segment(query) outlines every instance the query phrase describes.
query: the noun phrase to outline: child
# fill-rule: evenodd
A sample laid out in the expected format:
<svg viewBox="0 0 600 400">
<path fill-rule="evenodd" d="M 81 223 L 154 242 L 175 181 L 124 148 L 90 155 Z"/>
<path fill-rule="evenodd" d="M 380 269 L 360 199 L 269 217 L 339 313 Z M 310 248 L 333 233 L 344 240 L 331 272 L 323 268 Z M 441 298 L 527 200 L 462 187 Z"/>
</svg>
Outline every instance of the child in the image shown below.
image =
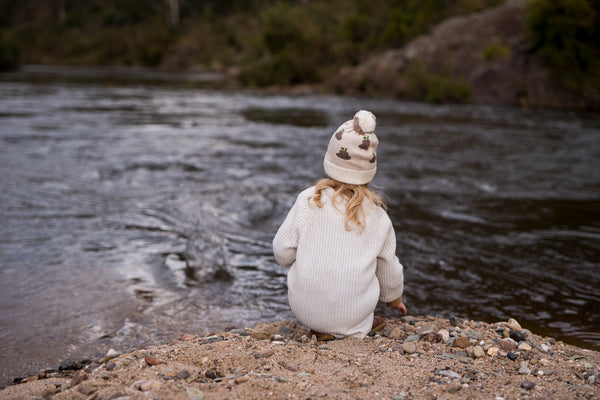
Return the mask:
<svg viewBox="0 0 600 400">
<path fill-rule="evenodd" d="M 291 310 L 301 324 L 309 328 L 318 340 L 330 340 L 347 336 L 362 337 L 385 326 L 385 319 L 374 316 L 374 310 L 379 300 L 407 315 L 406 308 L 402 301 L 403 283 L 403 268 L 395 254 L 396 240 L 392 223 L 384 209 L 382 199 L 367 187 L 376 173 L 376 152 L 378 140 L 374 133 L 376 122 L 373 113 L 361 110 L 350 120 L 341 125 L 331 137 L 324 161 L 325 172 L 332 179 L 324 179 L 299 194 L 294 204 L 273 240 L 274 255 L 280 265 L 291 268 L 288 274 L 288 294 Z"/>
</svg>

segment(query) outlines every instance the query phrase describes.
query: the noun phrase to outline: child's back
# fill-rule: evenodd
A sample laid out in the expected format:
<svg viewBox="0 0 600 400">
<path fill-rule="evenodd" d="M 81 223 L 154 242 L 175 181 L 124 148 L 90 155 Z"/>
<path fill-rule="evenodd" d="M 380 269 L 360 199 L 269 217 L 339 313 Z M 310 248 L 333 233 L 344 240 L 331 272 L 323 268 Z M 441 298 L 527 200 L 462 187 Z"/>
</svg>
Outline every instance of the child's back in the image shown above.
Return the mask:
<svg viewBox="0 0 600 400">
<path fill-rule="evenodd" d="M 337 337 L 352 336 L 364 337 L 372 328 L 375 307 L 378 301 L 391 302 L 401 300 L 403 288 L 403 268 L 395 255 L 396 241 L 392 224 L 377 195 L 365 186 L 374 176 L 376 165 L 374 161 L 377 142 L 373 132 L 375 127 L 374 116 L 368 112 L 367 118 L 372 118 L 372 131 L 365 132 L 357 122 L 348 121 L 332 136 L 324 164 L 327 174 L 334 179 L 322 180 L 315 186 L 301 192 L 274 239 L 273 244 L 275 257 L 280 264 L 291 268 L 288 274 L 288 290 L 290 306 L 300 323 L 316 331 L 333 335 Z M 332 155 L 338 146 L 343 150 Z M 371 143 L 364 144 L 365 139 Z"/>
</svg>

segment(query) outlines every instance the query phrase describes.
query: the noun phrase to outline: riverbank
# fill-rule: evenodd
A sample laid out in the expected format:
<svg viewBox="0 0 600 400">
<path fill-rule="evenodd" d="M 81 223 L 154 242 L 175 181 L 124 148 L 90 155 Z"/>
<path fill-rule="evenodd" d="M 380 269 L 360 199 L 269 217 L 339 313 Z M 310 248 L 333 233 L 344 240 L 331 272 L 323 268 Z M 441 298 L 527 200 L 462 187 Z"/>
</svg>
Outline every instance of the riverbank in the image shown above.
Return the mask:
<svg viewBox="0 0 600 400">
<path fill-rule="evenodd" d="M 453 398 L 490 399 L 535 398 L 546 399 L 600 399 L 600 352 L 578 348 L 547 337 L 541 337 L 521 327 L 517 321 L 490 323 L 463 320 L 408 316 L 398 320 L 388 320 L 387 326 L 373 336 L 362 339 L 351 338 L 320 343 L 306 336 L 307 330 L 291 321 L 258 324 L 252 328 L 238 329 L 201 336 L 186 334 L 172 343 L 153 346 L 123 354 L 111 352 L 101 360 L 85 363 L 63 362 L 58 370 L 47 370 L 0 391 L 2 399 L 42 398 L 63 399 L 87 398 L 92 399 L 208 399 L 239 398 L 250 399 L 317 398 L 372 398 L 395 399 Z"/>
</svg>

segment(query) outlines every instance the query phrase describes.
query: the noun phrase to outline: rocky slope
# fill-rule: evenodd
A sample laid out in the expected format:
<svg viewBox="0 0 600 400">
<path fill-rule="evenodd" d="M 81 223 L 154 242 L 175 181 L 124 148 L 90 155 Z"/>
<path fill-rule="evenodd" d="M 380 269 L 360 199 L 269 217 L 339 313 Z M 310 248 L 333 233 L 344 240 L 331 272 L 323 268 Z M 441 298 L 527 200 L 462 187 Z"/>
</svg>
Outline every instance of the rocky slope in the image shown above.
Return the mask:
<svg viewBox="0 0 600 400">
<path fill-rule="evenodd" d="M 59 371 L 47 370 L 0 391 L 1 399 L 190 399 L 345 399 L 349 398 L 406 400 L 411 399 L 600 399 L 600 353 L 567 345 L 550 338 L 543 338 L 521 327 L 516 320 L 491 324 L 466 320 L 408 316 L 398 320 L 390 320 L 384 329 L 365 339 L 349 338 L 321 343 L 306 336 L 307 330 L 291 321 L 282 321 L 202 336 L 187 334 L 171 344 L 154 346 L 120 355 L 113 351 L 102 359 L 84 366 L 79 363 L 63 362 Z"/>
<path fill-rule="evenodd" d="M 451 18 L 441 23 L 428 34 L 417 38 L 401 49 L 391 50 L 372 58 L 357 66 L 344 69 L 333 84 L 335 90 L 342 93 L 351 93 L 361 91 L 400 97 L 410 97 L 409 89 L 414 83 L 409 73 L 410 66 L 417 63 L 431 75 L 447 74 L 449 78 L 465 83 L 471 90 L 471 95 L 466 100 L 484 104 L 572 108 L 597 107 L 600 103 L 597 97 L 582 95 L 575 99 L 555 87 L 549 75 L 533 52 L 524 31 L 524 7 L 528 0 L 508 0 L 503 5 L 480 12 Z"/>
</svg>

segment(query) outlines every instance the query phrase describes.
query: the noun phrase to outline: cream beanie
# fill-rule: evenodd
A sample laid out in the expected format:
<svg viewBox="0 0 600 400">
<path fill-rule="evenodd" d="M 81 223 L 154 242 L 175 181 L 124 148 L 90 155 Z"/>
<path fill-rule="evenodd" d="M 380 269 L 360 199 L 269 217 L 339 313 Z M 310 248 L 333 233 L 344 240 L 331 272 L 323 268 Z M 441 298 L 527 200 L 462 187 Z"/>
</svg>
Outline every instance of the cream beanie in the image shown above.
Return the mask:
<svg viewBox="0 0 600 400">
<path fill-rule="evenodd" d="M 324 161 L 324 168 L 327 175 L 331 178 L 344 183 L 360 185 L 370 182 L 376 173 L 376 151 L 378 144 L 378 139 L 375 135 L 376 119 L 372 112 L 361 110 L 355 114 L 353 119 L 342 124 L 331 137 Z"/>
</svg>

